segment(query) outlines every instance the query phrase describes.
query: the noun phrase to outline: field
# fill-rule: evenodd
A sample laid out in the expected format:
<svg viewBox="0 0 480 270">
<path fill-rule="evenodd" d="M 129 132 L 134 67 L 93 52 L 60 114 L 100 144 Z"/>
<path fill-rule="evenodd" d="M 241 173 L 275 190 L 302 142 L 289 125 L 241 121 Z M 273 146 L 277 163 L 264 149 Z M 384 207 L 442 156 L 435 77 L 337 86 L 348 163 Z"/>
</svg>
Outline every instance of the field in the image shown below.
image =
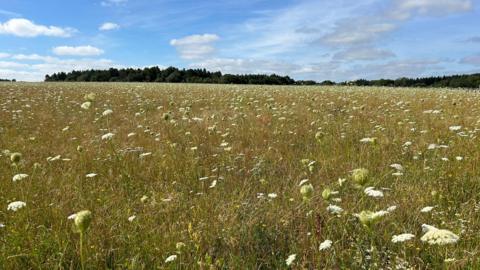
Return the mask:
<svg viewBox="0 0 480 270">
<path fill-rule="evenodd" d="M 176 269 L 480 269 L 480 94 L 461 90 L 378 88 L 161 84 L 69 83 L 3 83 L 0 90 L 0 269 Z M 92 211 L 82 220 L 74 214 L 82 210 Z"/>
</svg>

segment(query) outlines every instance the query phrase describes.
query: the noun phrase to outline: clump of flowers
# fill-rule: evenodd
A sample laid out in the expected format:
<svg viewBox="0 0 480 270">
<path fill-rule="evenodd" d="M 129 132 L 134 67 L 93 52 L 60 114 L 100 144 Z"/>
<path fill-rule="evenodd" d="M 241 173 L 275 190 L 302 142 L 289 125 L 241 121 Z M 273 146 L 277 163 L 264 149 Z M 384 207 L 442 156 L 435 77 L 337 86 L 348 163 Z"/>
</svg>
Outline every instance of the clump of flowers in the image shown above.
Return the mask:
<svg viewBox="0 0 480 270">
<path fill-rule="evenodd" d="M 408 241 L 414 238 L 416 236 L 413 234 L 407 233 L 403 233 L 405 234 L 395 235 L 393 236 L 391 242 L 394 243 L 398 243 Z"/>
<path fill-rule="evenodd" d="M 302 186 L 301 185 L 300 192 L 304 201 L 306 202 L 310 201 L 313 196 L 314 190 L 313 185 L 311 184 L 307 184 Z"/>
<path fill-rule="evenodd" d="M 15 201 L 10 203 L 9 203 L 6 210 L 15 212 L 22 208 L 26 207 L 26 203 L 22 201 Z"/>
<path fill-rule="evenodd" d="M 452 232 L 448 230 L 444 229 L 439 229 L 433 226 L 425 224 L 422 224 L 422 230 L 426 233 L 421 237 L 421 241 L 426 242 L 431 245 L 442 245 L 453 244 L 459 241 L 460 237 Z"/>
<path fill-rule="evenodd" d="M 368 182 L 369 172 L 367 169 L 363 168 L 357 168 L 359 169 L 354 169 L 352 172 L 352 178 L 355 183 L 362 186 L 366 184 Z"/>
</svg>

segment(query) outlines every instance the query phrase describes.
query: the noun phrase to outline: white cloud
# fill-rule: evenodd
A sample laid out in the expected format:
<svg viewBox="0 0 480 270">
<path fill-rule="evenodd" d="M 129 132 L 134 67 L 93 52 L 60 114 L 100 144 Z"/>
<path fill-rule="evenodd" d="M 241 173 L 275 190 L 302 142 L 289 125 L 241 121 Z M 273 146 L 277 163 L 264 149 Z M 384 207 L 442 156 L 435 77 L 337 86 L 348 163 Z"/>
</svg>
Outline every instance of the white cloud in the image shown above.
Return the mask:
<svg viewBox="0 0 480 270">
<path fill-rule="evenodd" d="M 120 28 L 120 26 L 118 24 L 110 22 L 106 22 L 102 24 L 99 28 L 99 30 L 104 31 L 115 30 Z"/>
<path fill-rule="evenodd" d="M 102 69 L 107 69 L 111 67 L 121 68 L 122 66 L 117 64 L 111 60 L 107 59 L 92 59 L 88 58 L 76 59 L 63 59 L 50 56 L 45 56 L 34 54 L 28 55 L 13 55 L 13 59 L 21 60 L 23 62 L 18 62 L 0 61 L 0 73 L 2 78 L 14 79 L 28 81 L 43 81 L 45 74 L 52 74 L 58 72 L 69 72 L 73 70 Z M 33 63 L 29 62 L 31 61 L 36 61 Z"/>
<path fill-rule="evenodd" d="M 477 65 L 479 65 L 480 67 L 480 55 L 472 55 L 470 56 L 464 57 L 464 58 L 460 60 L 461 65 L 462 64 Z"/>
<path fill-rule="evenodd" d="M 177 49 L 177 51 L 183 59 L 199 59 L 204 58 L 214 53 L 215 49 L 212 43 L 218 40 L 220 38 L 214 34 L 205 34 L 201 35 L 194 35 L 188 36 L 178 39 L 172 39 L 169 44 L 173 46 Z"/>
<path fill-rule="evenodd" d="M 332 32 L 324 36 L 319 40 L 322 42 L 331 45 L 353 45 L 365 43 L 369 43 L 377 39 L 383 35 L 394 30 L 396 27 L 393 23 L 389 23 L 381 21 L 376 21 L 366 17 L 365 18 L 347 19 L 349 20 L 340 21 L 336 26 Z"/>
<path fill-rule="evenodd" d="M 14 18 L 0 24 L 0 34 L 9 34 L 21 37 L 51 36 L 60 37 L 70 37 L 75 30 L 72 28 L 63 28 L 55 26 L 51 26 L 39 25 L 29 20 L 21 18 Z"/>
<path fill-rule="evenodd" d="M 333 59 L 354 61 L 357 60 L 365 61 L 372 60 L 383 60 L 383 59 L 395 57 L 395 55 L 392 51 L 379 49 L 370 47 L 353 47 L 346 50 L 336 53 L 333 57 Z"/>
<path fill-rule="evenodd" d="M 88 45 L 86 46 L 79 46 L 75 47 L 69 46 L 61 46 L 53 48 L 53 53 L 57 55 L 61 55 L 82 56 L 91 56 L 100 55 L 104 53 L 104 51 L 98 48 Z"/>
<path fill-rule="evenodd" d="M 129 1 L 127 0 L 105 0 L 107 1 L 102 1 L 101 4 L 103 6 L 117 6 L 126 4 Z"/>
<path fill-rule="evenodd" d="M 206 59 L 202 61 L 191 64 L 190 67 L 195 68 L 203 68 L 214 71 L 220 71 L 224 73 L 235 74 L 270 74 L 274 73 L 276 74 L 283 75 L 290 74 L 301 68 L 300 66 L 294 64 L 281 61 L 268 60 L 262 59 L 253 59 L 231 58 L 213 58 L 209 59 Z"/>
<path fill-rule="evenodd" d="M 31 54 L 27 55 L 23 54 L 17 54 L 12 56 L 12 59 L 26 61 L 46 61 L 44 62 L 50 61 L 54 61 L 56 58 L 49 56 L 43 56 L 36 54 Z"/>
<path fill-rule="evenodd" d="M 421 15 L 432 15 L 437 16 L 448 15 L 453 13 L 464 12 L 469 11 L 473 9 L 473 2 L 470 0 L 396 0 L 395 4 L 392 8 L 390 14 L 393 18 L 400 19 L 407 19 L 411 17 L 416 14 Z"/>
<path fill-rule="evenodd" d="M 1 53 L 0 51 L 0 58 L 6 58 L 10 57 L 10 54 L 6 53 Z"/>
</svg>

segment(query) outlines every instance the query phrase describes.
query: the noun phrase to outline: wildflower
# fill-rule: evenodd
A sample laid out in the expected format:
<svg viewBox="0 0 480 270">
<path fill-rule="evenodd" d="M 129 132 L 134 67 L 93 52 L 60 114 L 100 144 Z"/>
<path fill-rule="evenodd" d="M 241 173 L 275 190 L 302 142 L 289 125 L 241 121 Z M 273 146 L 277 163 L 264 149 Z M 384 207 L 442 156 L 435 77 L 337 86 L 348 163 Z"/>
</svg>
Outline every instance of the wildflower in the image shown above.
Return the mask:
<svg viewBox="0 0 480 270">
<path fill-rule="evenodd" d="M 422 213 L 427 213 L 433 210 L 435 206 L 428 206 L 423 208 L 419 211 Z"/>
<path fill-rule="evenodd" d="M 366 184 L 368 182 L 368 178 L 369 172 L 367 169 L 363 168 L 358 168 L 360 169 L 354 169 L 352 172 L 352 178 L 357 184 L 362 185 Z"/>
<path fill-rule="evenodd" d="M 341 188 L 346 181 L 346 178 L 338 178 L 338 183 Z"/>
<path fill-rule="evenodd" d="M 450 126 L 449 129 L 451 131 L 457 131 L 461 129 L 463 127 L 461 126 Z"/>
<path fill-rule="evenodd" d="M 10 159 L 13 163 L 17 164 L 21 161 L 22 157 L 22 154 L 17 152 L 14 153 L 13 153 L 10 155 Z"/>
<path fill-rule="evenodd" d="M 397 206 L 393 205 L 395 206 L 391 206 L 386 209 L 386 211 L 390 213 L 396 210 L 397 208 Z"/>
<path fill-rule="evenodd" d="M 176 248 L 179 252 L 180 251 L 187 245 L 185 243 L 181 242 L 177 242 L 176 244 Z"/>
<path fill-rule="evenodd" d="M 127 135 L 128 138 L 132 137 L 136 135 L 136 133 L 132 132 Z"/>
<path fill-rule="evenodd" d="M 383 192 L 379 190 L 375 190 L 374 187 L 368 187 L 366 188 L 365 188 L 364 192 L 367 196 L 374 197 L 382 197 L 384 196 Z"/>
<path fill-rule="evenodd" d="M 87 179 L 88 178 L 92 178 L 98 175 L 95 173 L 88 173 L 90 174 L 86 174 Z"/>
<path fill-rule="evenodd" d="M 148 196 L 144 195 L 143 195 L 140 200 L 141 200 L 142 203 L 146 203 L 149 198 Z"/>
<path fill-rule="evenodd" d="M 394 243 L 398 243 L 408 241 L 414 238 L 415 236 L 415 235 L 408 233 L 403 233 L 405 234 L 395 235 L 393 236 L 391 242 Z"/>
<path fill-rule="evenodd" d="M 296 258 L 296 254 L 292 254 L 290 255 L 289 255 L 287 259 L 285 261 L 287 266 L 289 266 L 293 263 Z"/>
<path fill-rule="evenodd" d="M 268 197 L 274 199 L 272 198 L 276 198 L 279 196 L 275 193 L 270 193 L 267 195 Z"/>
<path fill-rule="evenodd" d="M 395 164 L 391 164 L 390 167 L 395 169 L 399 171 L 403 171 L 404 169 L 402 165 L 401 164 L 393 163 Z"/>
<path fill-rule="evenodd" d="M 370 143 L 375 144 L 377 140 L 377 138 L 373 137 L 374 138 L 370 138 L 366 137 L 368 138 L 363 138 L 359 141 L 362 143 Z"/>
<path fill-rule="evenodd" d="M 171 255 L 166 258 L 165 263 L 167 263 L 175 261 L 177 259 L 177 255 L 173 254 L 175 255 Z"/>
<path fill-rule="evenodd" d="M 327 250 L 331 248 L 333 242 L 330 240 L 326 240 L 324 241 L 320 244 L 319 249 L 320 251 Z"/>
<path fill-rule="evenodd" d="M 77 212 L 74 219 L 74 224 L 77 232 L 81 233 L 83 234 L 88 228 L 92 220 L 92 213 L 88 210 L 83 210 L 78 212 Z"/>
<path fill-rule="evenodd" d="M 355 215 L 357 216 L 359 220 L 364 226 L 369 227 L 378 221 L 380 218 L 389 213 L 389 212 L 382 210 L 380 211 L 375 212 L 369 211 L 363 211 Z"/>
<path fill-rule="evenodd" d="M 216 186 L 217 182 L 217 180 L 213 180 L 210 185 L 209 188 L 214 188 Z"/>
<path fill-rule="evenodd" d="M 323 190 L 322 194 L 322 198 L 326 200 L 330 200 L 328 199 L 330 198 L 332 194 L 332 190 L 328 188 L 327 188 Z"/>
<path fill-rule="evenodd" d="M 70 215 L 66 218 L 69 220 L 71 220 L 75 219 L 75 218 L 77 214 L 75 213 Z"/>
<path fill-rule="evenodd" d="M 146 152 L 148 153 L 143 153 L 139 155 L 139 158 L 143 158 L 151 155 L 153 153 L 150 152 Z"/>
<path fill-rule="evenodd" d="M 439 229 L 433 226 L 425 224 L 422 224 L 422 230 L 426 233 L 421 237 L 421 241 L 426 242 L 431 245 L 436 245 L 434 244 L 440 245 L 453 244 L 459 241 L 459 236 L 448 230 L 443 229 Z"/>
<path fill-rule="evenodd" d="M 90 109 L 92 103 L 89 101 L 82 103 L 81 106 L 82 109 L 86 110 Z"/>
<path fill-rule="evenodd" d="M 15 201 L 10 203 L 9 203 L 7 207 L 7 210 L 11 211 L 15 211 L 14 212 L 24 207 L 26 207 L 26 203 L 22 201 Z"/>
<path fill-rule="evenodd" d="M 114 134 L 112 133 L 109 133 L 102 135 L 101 139 L 104 140 L 111 140 L 113 138 Z"/>
<path fill-rule="evenodd" d="M 344 210 L 340 207 L 339 206 L 330 204 L 326 209 L 328 209 L 326 210 L 333 214 L 341 214 L 343 211 Z"/>
<path fill-rule="evenodd" d="M 309 181 L 309 179 L 303 179 L 299 182 L 298 186 L 301 186 Z"/>
<path fill-rule="evenodd" d="M 128 216 L 128 221 L 130 222 L 134 222 L 133 221 L 136 217 L 137 216 L 133 215 L 129 217 Z"/>
<path fill-rule="evenodd" d="M 13 176 L 13 179 L 12 177 L 13 182 L 20 181 L 28 177 L 30 175 L 26 174 L 23 174 L 23 173 L 21 174 L 17 174 Z"/>
<path fill-rule="evenodd" d="M 310 184 L 306 185 L 301 186 L 300 191 L 300 192 L 302 196 L 304 201 L 308 201 L 312 198 L 314 190 L 313 186 Z"/>
<path fill-rule="evenodd" d="M 92 102 L 95 100 L 96 96 L 94 93 L 88 93 L 90 94 L 86 94 L 84 97 L 85 100 Z"/>
<path fill-rule="evenodd" d="M 103 116 L 107 116 L 112 114 L 114 112 L 110 109 L 105 110 L 102 114 Z"/>
</svg>

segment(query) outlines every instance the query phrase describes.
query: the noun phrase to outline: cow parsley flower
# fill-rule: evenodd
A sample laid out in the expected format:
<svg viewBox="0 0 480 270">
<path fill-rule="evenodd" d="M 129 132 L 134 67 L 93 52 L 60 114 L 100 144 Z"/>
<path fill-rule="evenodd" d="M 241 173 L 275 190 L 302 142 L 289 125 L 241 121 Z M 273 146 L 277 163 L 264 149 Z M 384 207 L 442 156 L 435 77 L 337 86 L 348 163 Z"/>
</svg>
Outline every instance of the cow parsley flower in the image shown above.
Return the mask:
<svg viewBox="0 0 480 270">
<path fill-rule="evenodd" d="M 450 126 L 449 129 L 451 131 L 457 131 L 461 129 L 463 127 L 461 126 Z"/>
<path fill-rule="evenodd" d="M 331 248 L 333 242 L 330 240 L 326 240 L 324 241 L 320 244 L 319 249 L 320 251 L 327 250 Z"/>
<path fill-rule="evenodd" d="M 425 213 L 431 212 L 434 208 L 436 206 L 429 206 L 422 208 L 420 211 L 420 212 Z"/>
<path fill-rule="evenodd" d="M 87 101 L 83 103 L 82 102 L 81 107 L 82 109 L 86 110 L 90 109 L 92 103 L 89 101 Z"/>
<path fill-rule="evenodd" d="M 289 255 L 287 259 L 285 261 L 287 266 L 289 266 L 293 263 L 296 258 L 296 254 L 292 254 L 290 255 Z"/>
<path fill-rule="evenodd" d="M 343 209 L 339 206 L 331 204 L 326 208 L 327 210 L 328 211 L 333 214 L 341 214 L 343 211 Z"/>
<path fill-rule="evenodd" d="M 175 255 L 171 255 L 166 258 L 165 263 L 167 263 L 175 261 L 177 259 L 177 255 L 173 254 Z"/>
<path fill-rule="evenodd" d="M 374 187 L 368 187 L 366 188 L 365 188 L 364 192 L 367 196 L 374 197 L 382 197 L 384 196 L 383 192 L 379 190 L 375 190 Z"/>
<path fill-rule="evenodd" d="M 111 133 L 107 133 L 107 134 L 102 135 L 101 139 L 104 140 L 111 140 L 114 136 L 116 134 Z"/>
<path fill-rule="evenodd" d="M 87 179 L 88 178 L 92 178 L 98 175 L 95 173 L 88 173 L 90 174 L 86 174 Z"/>
<path fill-rule="evenodd" d="M 13 176 L 12 181 L 15 182 L 20 181 L 28 177 L 30 175 L 26 174 L 23 174 L 24 173 L 20 174 L 17 174 Z"/>
<path fill-rule="evenodd" d="M 443 229 L 439 229 L 433 226 L 425 224 L 422 225 L 422 230 L 426 232 L 421 238 L 421 241 L 426 242 L 431 245 L 443 245 L 452 244 L 456 243 L 460 239 L 459 236 L 448 230 Z"/>
<path fill-rule="evenodd" d="M 403 233 L 405 234 L 395 235 L 393 236 L 391 242 L 394 243 L 398 243 L 408 241 L 414 238 L 416 236 L 413 234 L 407 233 Z"/>
<path fill-rule="evenodd" d="M 133 221 L 136 217 L 137 216 L 133 215 L 129 217 L 128 216 L 128 221 L 130 222 L 134 222 Z"/>
<path fill-rule="evenodd" d="M 103 116 L 107 116 L 112 114 L 114 112 L 110 109 L 105 110 L 102 114 Z"/>
<path fill-rule="evenodd" d="M 10 203 L 9 203 L 7 207 L 7 210 L 11 211 L 15 211 L 14 212 L 24 207 L 26 207 L 26 203 L 22 201 L 15 201 Z"/>
</svg>

